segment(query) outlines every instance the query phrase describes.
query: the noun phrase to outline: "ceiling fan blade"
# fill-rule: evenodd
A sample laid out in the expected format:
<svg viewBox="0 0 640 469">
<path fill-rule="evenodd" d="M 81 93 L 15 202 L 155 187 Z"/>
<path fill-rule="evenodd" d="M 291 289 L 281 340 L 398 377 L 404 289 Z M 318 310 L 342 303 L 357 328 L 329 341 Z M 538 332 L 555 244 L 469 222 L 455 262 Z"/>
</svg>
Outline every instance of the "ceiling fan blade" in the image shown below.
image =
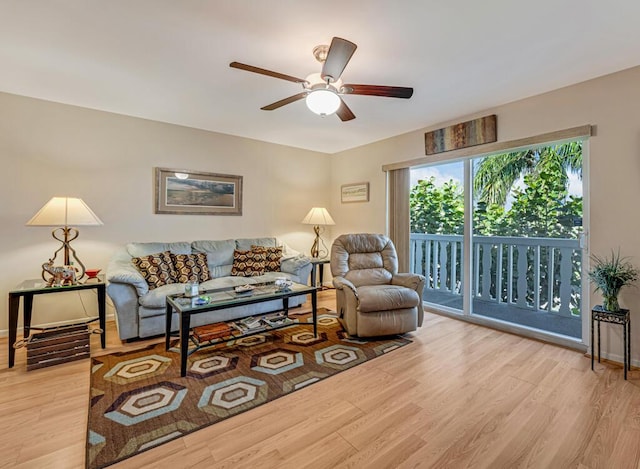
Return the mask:
<svg viewBox="0 0 640 469">
<path fill-rule="evenodd" d="M 274 110 L 283 106 L 299 100 L 305 98 L 307 94 L 306 92 L 302 92 L 297 94 L 263 107 L 260 109 L 269 111 Z"/>
<path fill-rule="evenodd" d="M 356 117 L 351 110 L 341 98 L 341 104 L 339 108 L 336 112 L 338 116 L 343 122 L 346 121 L 352 120 Z"/>
<path fill-rule="evenodd" d="M 411 97 L 413 93 L 413 88 L 389 86 L 372 85 L 352 84 L 345 84 L 340 91 L 346 94 L 364 95 L 385 97 L 402 98 L 407 99 Z"/>
<path fill-rule="evenodd" d="M 332 40 L 325 62 L 322 69 L 321 76 L 324 80 L 329 79 L 332 81 L 337 81 L 340 77 L 356 49 L 357 45 L 344 39 L 335 36 Z"/>
<path fill-rule="evenodd" d="M 230 62 L 230 67 L 239 69 L 260 74 L 289 81 L 296 83 L 305 83 L 306 80 L 277 72 L 237 62 Z"/>
</svg>

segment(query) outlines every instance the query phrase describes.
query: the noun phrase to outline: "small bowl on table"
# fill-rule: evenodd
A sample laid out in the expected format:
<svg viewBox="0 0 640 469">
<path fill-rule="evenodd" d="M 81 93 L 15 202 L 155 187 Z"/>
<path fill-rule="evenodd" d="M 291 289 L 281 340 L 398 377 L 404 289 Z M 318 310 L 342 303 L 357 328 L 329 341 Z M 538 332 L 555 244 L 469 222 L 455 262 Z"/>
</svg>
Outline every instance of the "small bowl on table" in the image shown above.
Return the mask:
<svg viewBox="0 0 640 469">
<path fill-rule="evenodd" d="M 93 279 L 97 279 L 98 274 L 101 272 L 101 269 L 87 269 L 86 268 L 85 273 L 87 276 L 87 280 Z"/>
</svg>

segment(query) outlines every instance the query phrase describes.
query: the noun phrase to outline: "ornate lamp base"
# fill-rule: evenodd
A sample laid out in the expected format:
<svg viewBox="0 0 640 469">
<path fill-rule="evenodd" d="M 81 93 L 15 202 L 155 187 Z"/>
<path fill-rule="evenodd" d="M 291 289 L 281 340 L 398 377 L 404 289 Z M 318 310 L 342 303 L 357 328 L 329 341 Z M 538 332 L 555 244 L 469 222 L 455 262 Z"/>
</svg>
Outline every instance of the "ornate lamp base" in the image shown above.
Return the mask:
<svg viewBox="0 0 640 469">
<path fill-rule="evenodd" d="M 62 246 L 55 251 L 53 257 L 49 259 L 49 263 L 43 264 L 42 277 L 44 281 L 51 282 L 53 279 L 51 273 L 44 269 L 44 265 L 48 264 L 53 266 L 58 253 L 63 250 L 64 266 L 72 266 L 76 267 L 78 271 L 76 276 L 76 280 L 83 278 L 85 274 L 85 266 L 78 258 L 75 250 L 71 247 L 70 243 L 78 237 L 79 231 L 75 228 L 66 226 L 57 228 L 52 231 L 52 236 L 57 240 L 61 242 Z"/>
<path fill-rule="evenodd" d="M 315 239 L 310 251 L 312 258 L 323 258 L 328 256 L 328 250 L 320 235 L 325 230 L 318 225 L 314 226 Z"/>
</svg>

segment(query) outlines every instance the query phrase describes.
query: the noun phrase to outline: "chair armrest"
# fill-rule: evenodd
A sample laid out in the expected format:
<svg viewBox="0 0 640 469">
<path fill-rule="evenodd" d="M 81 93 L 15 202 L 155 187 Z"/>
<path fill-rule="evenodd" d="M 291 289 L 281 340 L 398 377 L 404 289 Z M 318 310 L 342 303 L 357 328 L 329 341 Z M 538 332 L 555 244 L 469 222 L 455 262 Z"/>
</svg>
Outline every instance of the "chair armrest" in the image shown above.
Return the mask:
<svg viewBox="0 0 640 469">
<path fill-rule="evenodd" d="M 426 279 L 424 276 L 418 274 L 408 273 L 401 273 L 393 276 L 392 279 L 392 284 L 406 287 L 415 290 L 418 294 L 419 298 L 418 317 L 418 326 L 422 326 L 424 317 L 423 300 L 423 295 Z"/>
<path fill-rule="evenodd" d="M 406 287 L 415 290 L 419 293 L 421 293 L 425 283 L 425 277 L 421 275 L 417 274 L 409 273 L 401 273 L 393 275 L 391 283 L 393 285 L 398 285 Z"/>
<path fill-rule="evenodd" d="M 343 277 L 333 277 L 332 283 L 336 290 L 343 290 L 350 291 L 356 298 L 358 297 L 356 287 L 350 281 Z"/>
<path fill-rule="evenodd" d="M 332 282 L 336 290 L 336 304 L 338 315 L 346 330 L 351 333 L 355 334 L 357 330 L 357 312 L 360 303 L 356 288 L 353 283 L 343 277 L 338 276 L 333 278 Z"/>
</svg>

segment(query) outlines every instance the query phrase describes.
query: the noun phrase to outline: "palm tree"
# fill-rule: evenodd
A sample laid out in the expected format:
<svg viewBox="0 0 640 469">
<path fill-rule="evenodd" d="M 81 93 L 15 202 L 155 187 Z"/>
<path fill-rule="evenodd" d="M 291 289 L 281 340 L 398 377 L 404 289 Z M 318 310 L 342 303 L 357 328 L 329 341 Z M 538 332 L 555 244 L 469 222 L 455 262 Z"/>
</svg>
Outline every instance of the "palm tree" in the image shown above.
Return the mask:
<svg viewBox="0 0 640 469">
<path fill-rule="evenodd" d="M 499 154 L 485 157 L 476 168 L 473 185 L 476 200 L 488 204 L 495 204 L 504 205 L 514 183 L 523 175 L 535 173 L 544 165 L 553 165 L 563 170 L 560 172 L 565 175 L 569 172 L 576 174 L 582 179 L 582 142 L 578 141 L 526 150 Z M 568 177 L 565 176 L 563 183 L 568 186 Z"/>
</svg>

